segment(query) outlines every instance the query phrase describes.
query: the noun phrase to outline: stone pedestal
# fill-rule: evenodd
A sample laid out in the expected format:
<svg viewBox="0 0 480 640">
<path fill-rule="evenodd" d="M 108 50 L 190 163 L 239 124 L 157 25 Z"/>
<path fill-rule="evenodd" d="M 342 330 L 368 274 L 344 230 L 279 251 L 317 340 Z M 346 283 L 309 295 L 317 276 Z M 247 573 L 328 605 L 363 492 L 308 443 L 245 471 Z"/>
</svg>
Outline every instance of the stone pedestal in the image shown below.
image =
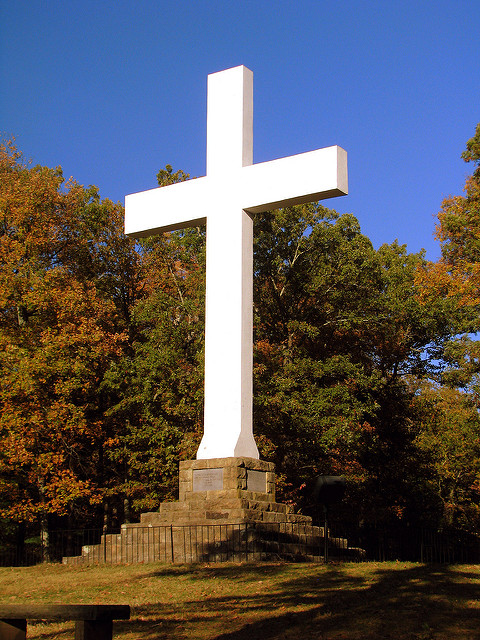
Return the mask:
<svg viewBox="0 0 480 640">
<path fill-rule="evenodd" d="M 101 544 L 84 547 L 81 556 L 63 559 L 65 563 L 99 563 L 176 562 L 207 562 L 280 559 L 320 561 L 323 547 L 323 529 L 313 526 L 310 516 L 294 513 L 292 506 L 275 502 L 275 477 L 273 464 L 253 458 L 233 457 L 229 458 L 202 459 L 180 462 L 179 477 L 179 501 L 161 503 L 158 511 L 141 514 L 140 522 L 121 525 L 121 533 L 102 536 Z"/>
<path fill-rule="evenodd" d="M 141 514 L 141 525 L 194 525 L 237 524 L 249 522 L 294 522 L 311 523 L 311 518 L 293 513 L 293 509 L 288 505 L 275 502 L 275 477 L 273 464 L 253 458 L 216 458 L 218 459 L 195 460 L 180 462 L 179 481 L 179 501 L 161 503 L 159 511 Z"/>
</svg>

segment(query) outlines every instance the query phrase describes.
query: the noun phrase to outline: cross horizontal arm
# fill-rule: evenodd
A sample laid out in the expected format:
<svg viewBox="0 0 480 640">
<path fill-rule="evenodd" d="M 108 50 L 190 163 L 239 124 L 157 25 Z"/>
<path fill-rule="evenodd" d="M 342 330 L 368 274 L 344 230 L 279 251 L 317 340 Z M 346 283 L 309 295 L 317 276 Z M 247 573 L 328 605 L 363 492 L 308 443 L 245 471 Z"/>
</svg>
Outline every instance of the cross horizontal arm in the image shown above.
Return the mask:
<svg viewBox="0 0 480 640">
<path fill-rule="evenodd" d="M 209 213 L 222 211 L 228 199 L 237 201 L 239 207 L 250 213 L 259 213 L 278 208 L 316 201 L 348 194 L 347 154 L 341 147 L 333 146 L 302 154 L 242 167 L 221 178 L 203 177 L 126 196 L 125 203 L 125 234 L 138 238 L 204 224 Z"/>
<path fill-rule="evenodd" d="M 125 233 L 135 238 L 146 237 L 160 233 L 205 224 L 209 203 L 207 178 L 204 177 L 153 189 L 126 196 L 125 201 Z"/>
<path fill-rule="evenodd" d="M 346 151 L 337 146 L 333 146 L 297 155 L 268 162 L 256 164 L 242 168 L 242 208 L 251 213 L 260 213 L 279 208 L 316 201 L 347 194 L 348 190 L 347 157 Z"/>
</svg>

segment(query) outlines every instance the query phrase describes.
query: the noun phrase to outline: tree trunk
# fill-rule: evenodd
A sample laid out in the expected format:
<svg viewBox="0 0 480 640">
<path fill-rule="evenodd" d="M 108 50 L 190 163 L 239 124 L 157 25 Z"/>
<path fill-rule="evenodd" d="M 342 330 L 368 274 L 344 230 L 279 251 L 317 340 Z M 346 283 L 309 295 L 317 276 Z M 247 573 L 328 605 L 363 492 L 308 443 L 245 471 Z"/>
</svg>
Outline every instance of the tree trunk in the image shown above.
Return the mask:
<svg viewBox="0 0 480 640">
<path fill-rule="evenodd" d="M 40 515 L 40 536 L 41 548 L 42 562 L 50 562 L 49 541 L 48 518 L 45 508 L 42 509 Z M 39 482 L 40 501 L 44 508 L 45 503 L 44 483 L 42 478 Z"/>
<path fill-rule="evenodd" d="M 23 565 L 25 557 L 25 543 L 26 527 L 25 522 L 19 522 L 17 526 L 15 545 L 16 561 L 19 566 Z"/>
</svg>

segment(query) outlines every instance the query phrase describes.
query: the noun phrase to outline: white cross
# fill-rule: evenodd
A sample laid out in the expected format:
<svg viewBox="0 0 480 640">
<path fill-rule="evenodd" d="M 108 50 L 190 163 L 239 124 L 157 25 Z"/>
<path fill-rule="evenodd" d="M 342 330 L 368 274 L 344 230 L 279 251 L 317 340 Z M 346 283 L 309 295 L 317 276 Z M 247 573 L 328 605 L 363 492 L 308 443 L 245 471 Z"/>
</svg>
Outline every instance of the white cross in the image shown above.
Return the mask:
<svg viewBox="0 0 480 640">
<path fill-rule="evenodd" d="M 196 458 L 259 457 L 252 430 L 253 309 L 253 224 L 251 214 L 347 194 L 347 154 L 338 145 L 268 162 L 253 165 L 253 73 L 243 65 L 208 76 L 207 124 L 207 176 L 126 196 L 125 207 L 125 233 L 134 237 L 141 237 L 203 224 L 207 225 L 204 434 Z"/>
</svg>

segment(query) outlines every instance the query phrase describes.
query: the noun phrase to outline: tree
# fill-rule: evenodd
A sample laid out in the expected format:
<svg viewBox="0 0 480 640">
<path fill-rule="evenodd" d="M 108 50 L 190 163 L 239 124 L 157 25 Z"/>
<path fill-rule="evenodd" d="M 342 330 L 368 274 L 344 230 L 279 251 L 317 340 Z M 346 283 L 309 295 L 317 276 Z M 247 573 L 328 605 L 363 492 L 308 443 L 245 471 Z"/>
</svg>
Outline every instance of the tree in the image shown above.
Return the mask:
<svg viewBox="0 0 480 640">
<path fill-rule="evenodd" d="M 438 223 L 436 229 L 436 237 L 441 245 L 441 259 L 436 263 L 429 263 L 419 274 L 419 282 L 423 289 L 423 299 L 429 302 L 440 295 L 453 300 L 457 310 L 461 309 L 463 313 L 457 315 L 457 331 L 476 331 L 478 324 L 480 297 L 480 157 L 478 151 L 480 144 L 480 123 L 474 137 L 467 142 L 467 149 L 462 155 L 465 161 L 473 162 L 477 165 L 472 176 L 467 178 L 464 189 L 465 195 L 445 198 L 438 216 Z"/>
<path fill-rule="evenodd" d="M 178 484 L 178 460 L 194 458 L 202 435 L 203 421 L 204 302 L 205 290 L 205 228 L 195 228 L 179 232 L 167 233 L 142 240 L 139 247 L 143 268 L 143 296 L 133 309 L 132 322 L 136 337 L 132 344 L 132 351 L 112 367 L 108 376 L 108 384 L 121 399 L 111 412 L 126 425 L 124 433 L 112 441 L 111 456 L 114 461 L 123 465 L 125 472 L 122 488 L 135 513 L 156 509 L 161 501 L 175 498 Z M 160 186 L 188 179 L 188 175 L 181 171 L 174 172 L 168 164 L 157 176 Z"/>
<path fill-rule="evenodd" d="M 480 523 L 480 417 L 478 413 L 478 407 L 470 395 L 449 387 L 424 383 L 419 402 L 419 428 L 415 443 L 418 450 L 417 459 L 423 463 L 426 484 L 423 488 L 423 493 L 432 495 L 432 502 L 439 506 L 440 516 L 435 523 L 438 527 L 462 529 L 470 533 L 477 533 Z"/>
<path fill-rule="evenodd" d="M 0 148 L 0 515 L 19 522 L 40 519 L 45 529 L 48 517 L 67 515 L 71 522 L 98 515 L 101 502 L 138 513 L 176 496 L 178 459 L 193 458 L 202 434 L 204 333 L 205 227 L 167 234 L 134 243 L 122 234 L 123 208 L 99 197 L 98 189 L 64 181 L 61 171 L 27 165 L 11 143 Z M 457 208 L 472 221 L 468 232 L 459 230 L 447 204 L 440 223 L 445 230 L 445 251 L 439 266 L 426 263 L 423 253 L 411 254 L 397 242 L 374 249 L 353 215 L 343 215 L 314 204 L 278 210 L 254 220 L 254 429 L 262 458 L 276 462 L 279 498 L 308 511 L 308 501 L 301 492 L 310 479 L 319 474 L 347 475 L 349 489 L 343 516 L 371 522 L 464 523 L 475 511 L 478 472 L 464 473 L 469 454 L 476 460 L 478 356 L 468 335 L 452 343 L 450 339 L 457 331 L 475 331 L 478 307 L 475 297 L 475 196 L 472 190 Z M 160 185 L 186 180 L 188 175 L 167 165 L 157 176 Z M 468 396 L 426 383 L 434 377 L 453 387 L 462 385 Z M 469 158 L 478 158 L 476 142 L 468 147 Z M 449 438 L 440 443 L 444 428 Z"/>
<path fill-rule="evenodd" d="M 73 181 L 65 182 L 60 167 L 54 170 L 25 163 L 13 143 L 8 141 L 0 146 L 0 440 L 0 508 L 3 516 L 20 522 L 40 519 L 45 529 L 49 516 L 83 516 L 105 497 L 108 487 L 115 487 L 116 470 L 108 467 L 104 453 L 105 443 L 121 426 L 107 414 L 112 398 L 102 385 L 105 374 L 128 343 L 129 309 L 135 296 L 138 278 L 132 277 L 137 259 L 132 243 L 122 235 L 122 208 L 107 200 L 100 202 L 96 187 L 84 188 Z"/>
<path fill-rule="evenodd" d="M 474 335 L 480 328 L 480 127 L 479 123 L 474 137 L 467 142 L 467 150 L 461 155 L 465 161 L 474 163 L 476 167 L 472 175 L 466 179 L 465 196 L 450 196 L 443 201 L 438 217 L 436 236 L 441 245 L 441 257 L 437 262 L 424 265 L 417 275 L 417 280 L 421 293 L 421 300 L 426 306 L 441 298 L 445 300 L 446 312 L 450 317 L 451 329 L 450 338 L 438 352 L 437 356 L 441 361 L 441 375 L 439 379 L 449 386 L 462 388 L 474 394 L 478 404 L 478 375 L 480 371 L 480 346 Z"/>
<path fill-rule="evenodd" d="M 466 179 L 464 196 L 451 196 L 444 199 L 438 217 L 436 236 L 441 246 L 441 257 L 437 262 L 423 265 L 417 276 L 421 302 L 426 306 L 440 299 L 445 300 L 445 313 L 451 325 L 450 334 L 437 350 L 438 368 L 434 384 L 423 388 L 420 399 L 428 409 L 420 418 L 421 427 L 417 441 L 421 454 L 428 454 L 432 480 L 430 484 L 435 487 L 435 493 L 443 505 L 442 524 L 472 530 L 478 527 L 478 486 L 480 479 L 478 464 L 478 410 L 480 406 L 479 386 L 480 360 L 480 344 L 476 337 L 480 323 L 480 125 L 477 125 L 475 135 L 467 143 L 467 149 L 462 155 L 463 159 L 476 165 L 473 174 Z"/>
<path fill-rule="evenodd" d="M 255 292 L 254 427 L 262 458 L 276 462 L 280 498 L 302 505 L 301 488 L 316 473 L 345 473 L 350 479 L 350 500 L 360 517 L 396 518 L 416 510 L 415 401 L 407 377 L 428 375 L 432 366 L 425 349 L 449 331 L 442 300 L 427 307 L 419 303 L 414 275 L 425 262 L 422 254 L 412 255 L 395 242 L 375 251 L 352 215 L 342 216 L 321 206 L 308 205 L 278 211 L 255 221 Z M 205 229 L 194 229 L 144 240 L 140 249 L 144 273 L 144 297 L 138 302 L 132 315 L 136 338 L 131 351 L 112 367 L 106 380 L 121 400 L 111 411 L 126 427 L 124 434 L 111 440 L 110 456 L 126 470 L 123 489 L 136 511 L 157 508 L 160 501 L 175 497 L 178 459 L 194 457 L 201 435 L 203 418 L 203 350 Z M 186 176 L 168 168 L 159 174 L 160 180 Z"/>
<path fill-rule="evenodd" d="M 422 254 L 410 254 L 396 243 L 374 250 L 369 240 L 361 234 L 357 220 L 351 215 L 341 215 L 320 206 L 309 205 L 275 212 L 255 224 L 255 430 L 263 457 L 274 461 L 281 479 L 280 496 L 298 503 L 300 487 L 317 474 L 346 474 L 350 481 L 350 511 L 354 501 L 359 518 L 396 516 L 407 512 L 407 502 L 413 495 L 414 455 L 413 396 L 405 377 L 426 375 L 431 365 L 424 352 L 430 343 L 448 331 L 442 301 L 425 308 L 418 300 L 414 274 L 425 262 Z"/>
</svg>

